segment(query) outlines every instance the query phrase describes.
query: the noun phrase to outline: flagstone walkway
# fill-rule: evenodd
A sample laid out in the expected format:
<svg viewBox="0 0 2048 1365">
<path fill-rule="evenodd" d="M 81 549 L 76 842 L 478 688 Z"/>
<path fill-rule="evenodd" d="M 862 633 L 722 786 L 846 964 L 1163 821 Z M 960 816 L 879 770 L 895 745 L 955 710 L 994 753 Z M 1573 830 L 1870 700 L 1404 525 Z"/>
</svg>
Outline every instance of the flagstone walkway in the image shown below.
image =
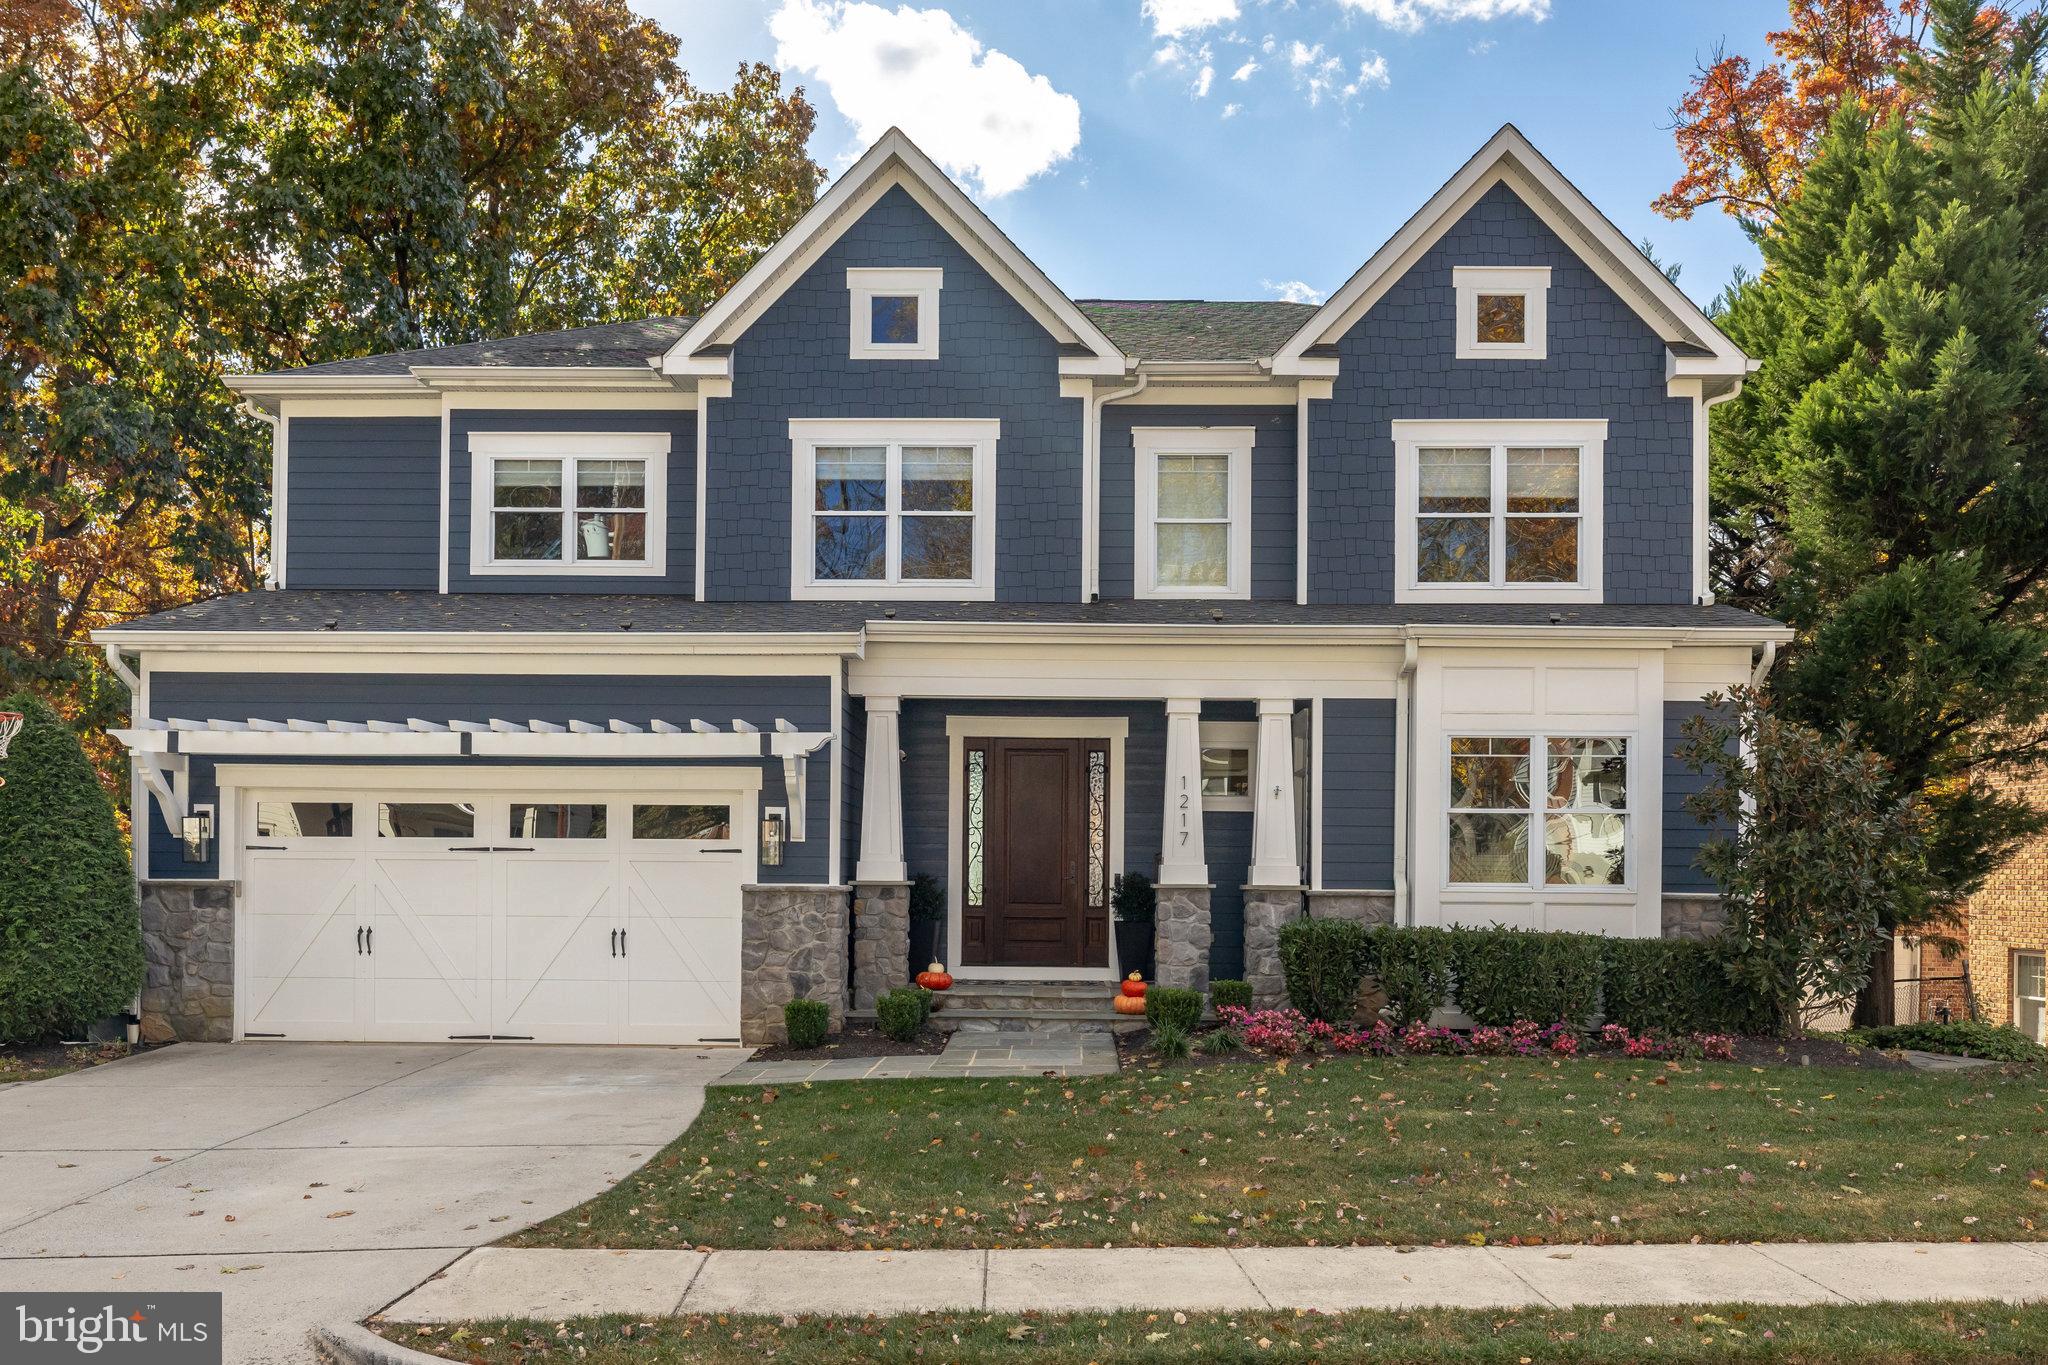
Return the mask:
<svg viewBox="0 0 2048 1365">
<path fill-rule="evenodd" d="M 1116 1047 L 1110 1033 L 1052 1029 L 1036 1032 L 963 1030 L 952 1034 L 943 1053 L 931 1055 L 797 1059 L 741 1063 L 720 1080 L 720 1085 L 780 1084 L 875 1079 L 976 1078 L 1041 1075 L 1078 1076 L 1114 1074 L 1118 1069 Z"/>
</svg>

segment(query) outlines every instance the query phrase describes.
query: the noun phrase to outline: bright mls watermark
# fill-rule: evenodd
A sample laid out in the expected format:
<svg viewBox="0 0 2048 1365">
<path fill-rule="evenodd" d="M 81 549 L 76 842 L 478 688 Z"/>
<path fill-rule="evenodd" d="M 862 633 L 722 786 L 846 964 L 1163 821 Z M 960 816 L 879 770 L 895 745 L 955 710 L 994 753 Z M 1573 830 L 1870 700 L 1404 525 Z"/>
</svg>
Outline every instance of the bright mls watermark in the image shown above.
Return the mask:
<svg viewBox="0 0 2048 1365">
<path fill-rule="evenodd" d="M 0 1360 L 10 1365 L 40 1365 L 88 1360 L 109 1365 L 218 1365 L 222 1360 L 222 1296 L 217 1292 L 179 1292 L 150 1294 L 122 1293 L 0 1293 Z"/>
</svg>

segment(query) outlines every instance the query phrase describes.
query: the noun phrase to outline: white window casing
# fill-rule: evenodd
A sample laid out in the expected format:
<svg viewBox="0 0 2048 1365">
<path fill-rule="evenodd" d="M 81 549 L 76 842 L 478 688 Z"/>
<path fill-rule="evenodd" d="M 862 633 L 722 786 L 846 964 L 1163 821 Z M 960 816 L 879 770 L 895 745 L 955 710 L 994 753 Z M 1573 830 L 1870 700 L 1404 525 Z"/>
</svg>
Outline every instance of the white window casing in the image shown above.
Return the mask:
<svg viewBox="0 0 2048 1365">
<path fill-rule="evenodd" d="M 468 568 L 474 576 L 520 575 L 606 577 L 661 577 L 667 572 L 666 484 L 671 438 L 666 432 L 475 432 L 469 437 L 471 497 Z M 495 555 L 496 471 L 501 462 L 550 462 L 559 466 L 559 507 L 527 510 L 526 516 L 557 511 L 563 526 L 558 557 L 527 559 L 500 558 Z M 641 464 L 644 495 L 644 557 L 629 560 L 587 555 L 586 538 L 607 535 L 602 519 L 608 508 L 580 507 L 578 468 L 584 465 L 617 462 Z M 615 511 L 629 515 L 643 510 L 622 506 Z"/>
<path fill-rule="evenodd" d="M 2037 1043 L 2048 1045 L 2048 952 L 2018 952 L 2013 955 L 2014 1004 L 2013 1021 L 2016 1027 Z"/>
<path fill-rule="evenodd" d="M 1495 821 L 1498 828 L 1522 827 L 1520 868 L 1502 864 L 1499 876 L 1485 876 L 1486 868 L 1459 867 L 1456 837 L 1445 838 L 1441 883 L 1448 888 L 1506 888 L 1577 892 L 1628 891 L 1636 881 L 1632 834 L 1636 812 L 1624 793 L 1621 806 L 1582 801 L 1582 783 L 1572 783 L 1572 800 L 1560 805 L 1548 771 L 1553 759 L 1575 764 L 1584 754 L 1553 754 L 1553 745 L 1587 745 L 1602 760 L 1619 764 L 1623 790 L 1641 753 L 1633 735 L 1530 730 L 1483 734 L 1458 733 L 1445 736 L 1439 754 L 1446 768 L 1444 809 L 1438 814 L 1448 828 L 1463 821 Z M 1569 846 L 1578 821 L 1617 823 L 1621 828 L 1622 880 L 1572 880 L 1549 874 L 1548 862 L 1554 826 L 1568 832 L 1561 842 Z M 1474 771 L 1485 762 L 1521 762 L 1524 778 L 1518 790 L 1505 791 L 1476 784 L 1493 799 L 1459 802 L 1457 774 L 1461 760 Z M 1561 861 L 1578 864 L 1582 874 L 1600 869 L 1580 857 Z"/>
<path fill-rule="evenodd" d="M 1135 487 L 1133 589 L 1137 599 L 1248 599 L 1251 595 L 1251 469 L 1255 430 L 1248 427 L 1179 428 L 1134 427 Z M 1226 462 L 1223 507 L 1162 506 L 1161 463 L 1178 459 L 1197 461 L 1222 457 Z M 1162 536 L 1200 537 L 1208 527 L 1221 540 L 1226 562 L 1222 574 L 1210 581 L 1165 581 L 1172 557 L 1161 552 Z"/>
<path fill-rule="evenodd" d="M 940 294 L 943 287 L 943 270 L 936 268 L 849 268 L 846 273 L 850 302 L 849 358 L 855 360 L 937 360 L 940 354 Z M 914 341 L 883 341 L 875 336 L 875 300 L 895 298 L 914 299 L 916 334 Z"/>
<path fill-rule="evenodd" d="M 1199 725 L 1202 783 L 1201 806 L 1204 811 L 1251 811 L 1254 807 L 1252 787 L 1257 771 L 1257 723 L 1252 721 L 1206 721 Z M 1219 789 L 1242 785 L 1243 791 Z"/>
<path fill-rule="evenodd" d="M 791 590 L 792 600 L 994 600 L 995 593 L 996 462 L 1001 423 L 995 419 L 792 419 Z M 972 477 L 970 512 L 906 509 L 904 495 L 905 450 L 939 452 L 970 449 Z M 971 574 L 966 578 L 924 579 L 904 577 L 904 526 L 923 517 L 970 522 Z M 827 518 L 874 520 L 884 533 L 880 576 L 860 577 L 820 577 L 817 572 L 817 538 L 820 520 Z M 864 451 L 877 465 L 885 491 L 883 504 L 872 508 L 818 507 L 819 451 Z"/>
<path fill-rule="evenodd" d="M 1551 273 L 1548 267 L 1453 267 L 1453 280 L 1456 299 L 1456 358 L 1460 360 L 1537 361 L 1547 359 L 1547 296 Z M 1523 338 L 1518 341 L 1482 341 L 1479 337 L 1479 313 L 1482 296 L 1518 296 L 1522 301 Z"/>
<path fill-rule="evenodd" d="M 1517 601 L 1568 604 L 1596 603 L 1602 600 L 1604 559 L 1604 451 L 1608 424 L 1605 419 L 1478 421 L 1398 420 L 1390 423 L 1395 450 L 1396 602 L 1476 603 Z M 1575 521 L 1577 532 L 1575 576 L 1568 581 L 1519 582 L 1509 580 L 1509 541 L 1513 523 L 1535 519 Z M 1453 520 L 1486 521 L 1486 574 L 1468 581 L 1420 581 L 1419 540 L 1425 518 L 1435 523 Z M 1479 454 L 1485 452 L 1485 509 L 1425 516 L 1420 509 L 1420 463 L 1425 452 L 1472 457 L 1477 475 Z M 1576 451 L 1576 511 L 1524 513 L 1511 507 L 1511 457 L 1518 461 L 1562 451 Z"/>
</svg>

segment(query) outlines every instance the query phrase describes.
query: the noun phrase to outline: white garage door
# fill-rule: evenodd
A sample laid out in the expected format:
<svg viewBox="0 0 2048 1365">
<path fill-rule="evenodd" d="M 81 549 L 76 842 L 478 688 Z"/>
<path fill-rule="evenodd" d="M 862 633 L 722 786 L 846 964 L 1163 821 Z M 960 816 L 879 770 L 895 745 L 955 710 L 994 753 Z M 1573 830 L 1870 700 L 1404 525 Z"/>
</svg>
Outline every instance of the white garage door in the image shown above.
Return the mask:
<svg viewBox="0 0 2048 1365">
<path fill-rule="evenodd" d="M 237 1010 L 243 1036 L 296 1039 L 414 1041 L 490 1039 L 569 1043 L 677 1043 L 738 1041 L 741 888 L 754 864 L 752 792 L 745 790 L 634 791 L 539 795 L 336 788 L 250 791 L 239 801 L 243 905 L 238 920 Z"/>
</svg>

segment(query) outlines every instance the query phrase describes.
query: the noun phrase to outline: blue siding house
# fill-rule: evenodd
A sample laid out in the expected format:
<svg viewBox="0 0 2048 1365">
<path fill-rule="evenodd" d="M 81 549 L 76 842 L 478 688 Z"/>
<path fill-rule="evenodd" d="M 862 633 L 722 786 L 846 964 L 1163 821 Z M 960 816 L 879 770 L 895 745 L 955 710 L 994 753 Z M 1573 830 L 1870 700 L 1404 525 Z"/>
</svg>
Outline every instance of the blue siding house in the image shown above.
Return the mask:
<svg viewBox="0 0 2048 1365">
<path fill-rule="evenodd" d="M 1720 918 L 1673 745 L 1710 695 L 1749 679 L 1788 631 L 1713 601 L 1706 565 L 1706 410 L 1737 393 L 1754 365 L 1511 126 L 1495 136 L 1325 303 L 1070 299 L 900 132 L 887 134 L 703 317 L 653 318 L 228 378 L 274 431 L 273 579 L 265 590 L 130 621 L 96 637 L 131 686 L 136 865 L 149 958 L 144 1024 L 151 1037 L 705 1043 L 774 1041 L 791 998 L 826 1000 L 836 1023 L 906 977 L 912 878 L 943 888 L 942 958 L 969 989 L 1113 980 L 1141 958 L 1169 985 L 1238 977 L 1279 998 L 1278 931 L 1299 916 L 1654 935 L 1711 933 Z M 1112 923 L 1112 889 L 1124 873 L 1154 880 L 1160 909 L 1150 936 Z"/>
</svg>

